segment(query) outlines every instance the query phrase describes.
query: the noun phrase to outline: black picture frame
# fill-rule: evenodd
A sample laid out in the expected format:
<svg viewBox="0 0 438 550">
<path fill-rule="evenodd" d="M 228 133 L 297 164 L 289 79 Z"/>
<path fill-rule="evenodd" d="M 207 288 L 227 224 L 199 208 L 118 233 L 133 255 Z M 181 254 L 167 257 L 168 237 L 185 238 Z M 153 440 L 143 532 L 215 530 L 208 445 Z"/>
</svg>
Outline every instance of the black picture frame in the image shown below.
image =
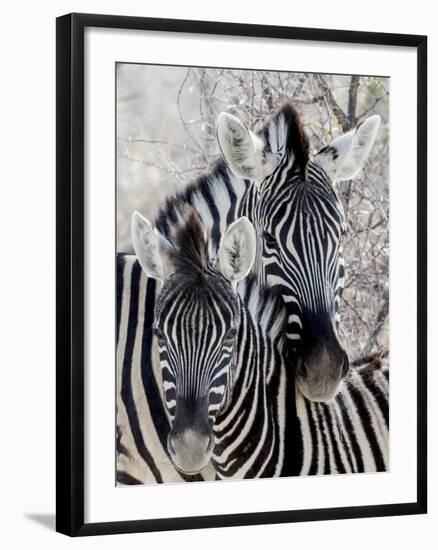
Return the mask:
<svg viewBox="0 0 438 550">
<path fill-rule="evenodd" d="M 67 535 L 77 536 L 264 524 L 415 514 L 422 514 L 427 512 L 427 291 L 427 205 L 426 171 L 427 161 L 427 36 L 316 29 L 200 21 L 131 17 L 74 13 L 57 18 L 56 69 L 57 98 L 56 102 L 57 134 L 56 167 L 57 189 L 57 318 L 56 444 L 57 462 L 56 530 Z M 417 53 L 417 228 L 418 232 L 417 253 L 417 342 L 417 403 L 418 419 L 417 442 L 417 501 L 405 503 L 286 511 L 156 519 L 98 523 L 84 523 L 84 40 L 85 27 L 99 27 L 189 33 L 278 38 L 282 39 L 414 47 Z"/>
</svg>

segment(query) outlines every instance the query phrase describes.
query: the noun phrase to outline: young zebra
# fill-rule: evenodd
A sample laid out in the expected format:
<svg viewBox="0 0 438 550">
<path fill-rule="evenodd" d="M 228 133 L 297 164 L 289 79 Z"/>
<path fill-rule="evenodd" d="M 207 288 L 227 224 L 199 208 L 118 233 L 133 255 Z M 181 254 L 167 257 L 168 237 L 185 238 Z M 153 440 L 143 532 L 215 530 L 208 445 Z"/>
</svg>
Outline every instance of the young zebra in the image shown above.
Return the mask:
<svg viewBox="0 0 438 550">
<path fill-rule="evenodd" d="M 166 251 L 161 256 L 156 254 L 156 234 L 141 217 L 136 217 L 137 252 L 149 274 L 162 277 L 156 266 L 176 271 L 163 287 L 164 295 L 156 305 L 163 326 L 167 315 L 174 325 L 165 329 L 174 336 L 161 345 L 164 376 L 155 378 L 148 353 L 150 333 L 129 347 L 123 334 L 119 352 L 124 350 L 121 401 L 117 407 L 131 418 L 122 426 L 117 468 L 119 483 L 130 483 L 213 479 L 216 471 L 218 477 L 246 477 L 380 471 L 386 469 L 388 457 L 388 393 L 387 372 L 376 359 L 369 358 L 363 366 L 353 368 L 335 400 L 327 404 L 312 403 L 298 396 L 296 409 L 293 388 L 293 379 L 285 368 L 284 325 L 287 313 L 285 307 L 270 290 L 263 290 L 252 276 L 234 295 L 222 276 L 207 264 L 205 276 L 212 280 L 209 289 L 213 296 L 225 296 L 216 307 L 204 295 L 204 289 L 197 279 L 199 271 L 193 272 L 193 260 L 204 267 L 207 255 L 204 237 L 195 223 L 184 242 L 184 255 L 171 253 L 172 247 L 159 237 Z M 236 340 L 234 345 L 223 346 L 223 364 L 218 355 L 212 354 L 225 369 L 210 389 L 210 411 L 202 399 L 194 406 L 183 399 L 179 418 L 177 412 L 178 388 L 186 389 L 192 385 L 199 389 L 206 364 L 200 364 L 193 378 L 183 375 L 193 371 L 208 344 L 209 357 L 213 346 L 212 332 L 207 331 L 207 321 L 194 306 L 201 295 L 213 317 L 225 308 L 229 321 L 236 318 L 229 303 L 237 302 L 241 320 L 239 331 L 233 336 L 235 327 L 220 324 L 221 332 Z M 129 257 L 122 257 L 123 272 L 139 288 L 124 293 L 121 310 L 133 309 L 140 322 L 147 311 L 147 294 L 154 295 L 153 289 L 147 289 L 138 264 Z M 192 416 L 200 433 L 208 432 L 208 423 L 212 421 L 221 427 L 221 438 L 213 446 L 208 436 L 199 441 L 198 454 L 191 449 L 197 440 L 192 433 L 179 444 L 172 444 Z M 203 464 L 211 451 L 213 466 L 194 477 L 183 474 Z M 239 417 L 240 409 L 236 408 L 231 416 L 233 399 L 251 408 L 236 422 L 230 420 Z M 176 383 L 172 361 L 180 357 L 180 347 L 185 348 L 177 375 L 180 385 Z M 197 313 L 205 328 L 197 334 L 184 323 L 196 324 Z M 248 359 L 251 351 L 257 355 L 252 359 L 260 362 L 255 368 L 242 362 L 240 358 Z M 235 371 L 224 364 L 232 359 L 233 351 L 237 367 Z M 189 254 L 197 238 L 205 246 Z M 132 375 L 131 368 L 142 370 L 140 382 Z M 137 389 L 134 399 L 127 399 L 133 383 Z M 181 267 L 185 277 L 177 284 L 176 277 Z M 231 236 L 237 227 L 235 223 L 225 235 Z M 269 382 L 265 385 L 262 373 L 269 373 Z M 173 467 L 170 457 L 178 464 L 180 471 Z M 250 390 L 257 385 L 255 399 Z M 172 432 L 168 426 L 167 416 L 172 422 Z M 157 331 L 163 330 L 157 318 Z M 131 348 L 137 348 L 133 361 Z M 221 340 L 217 331 L 214 342 Z M 227 451 L 235 446 L 232 455 Z M 248 331 L 253 336 L 244 338 Z M 176 330 L 179 320 L 181 331 Z"/>
<path fill-rule="evenodd" d="M 194 210 L 176 233 L 174 242 L 169 242 L 136 212 L 133 217 L 132 232 L 135 252 L 146 275 L 164 281 L 155 306 L 154 330 L 158 337 L 164 400 L 171 424 L 166 448 L 178 471 L 190 475 L 197 474 L 211 462 L 218 478 L 272 477 L 280 475 L 283 464 L 285 401 L 284 327 L 287 314 L 278 295 L 260 286 L 255 277 L 250 278 L 243 290 L 237 291 L 237 284 L 247 276 L 254 262 L 256 247 L 255 231 L 248 219 L 243 217 L 232 223 L 224 233 L 215 264 L 209 256 L 207 237 Z"/>
</svg>

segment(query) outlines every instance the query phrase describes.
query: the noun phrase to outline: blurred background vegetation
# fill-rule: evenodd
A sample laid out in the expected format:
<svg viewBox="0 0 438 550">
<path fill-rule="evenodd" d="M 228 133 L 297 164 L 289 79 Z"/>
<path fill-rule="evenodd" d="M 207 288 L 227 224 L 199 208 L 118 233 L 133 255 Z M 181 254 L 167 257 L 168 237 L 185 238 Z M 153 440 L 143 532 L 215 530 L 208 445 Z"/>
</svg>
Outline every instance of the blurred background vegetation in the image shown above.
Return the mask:
<svg viewBox="0 0 438 550">
<path fill-rule="evenodd" d="M 346 270 L 346 285 L 341 302 L 341 336 L 351 358 L 385 349 L 389 346 L 388 320 L 389 306 L 389 79 L 383 77 L 274 72 L 246 70 L 196 68 L 127 64 L 117 64 L 117 251 L 132 252 L 129 231 L 131 212 L 136 209 L 153 220 L 165 199 L 207 170 L 209 165 L 219 154 L 215 133 L 215 120 L 222 110 L 234 114 L 256 131 L 271 113 L 280 107 L 283 102 L 292 100 L 300 113 L 310 141 L 312 153 L 316 153 L 334 138 L 354 127 L 370 115 L 378 113 L 383 120 L 380 132 L 365 167 L 354 180 L 340 183 L 340 191 L 348 221 L 348 231 L 344 243 Z"/>
</svg>

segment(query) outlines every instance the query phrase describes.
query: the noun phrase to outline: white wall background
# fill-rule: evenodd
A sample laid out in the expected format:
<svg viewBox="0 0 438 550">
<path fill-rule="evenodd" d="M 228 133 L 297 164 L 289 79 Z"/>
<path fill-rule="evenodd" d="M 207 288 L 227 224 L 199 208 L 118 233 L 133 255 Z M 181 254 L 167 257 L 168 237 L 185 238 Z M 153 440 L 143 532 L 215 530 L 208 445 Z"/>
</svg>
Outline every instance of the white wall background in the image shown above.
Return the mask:
<svg viewBox="0 0 438 550">
<path fill-rule="evenodd" d="M 438 86 L 437 57 L 438 49 L 436 19 L 432 14 L 433 2 L 417 0 L 414 9 L 401 9 L 397 4 L 375 0 L 352 4 L 350 0 L 327 1 L 317 0 L 306 3 L 272 1 L 256 3 L 225 0 L 206 2 L 166 0 L 156 3 L 127 0 L 123 2 L 87 0 L 59 0 L 51 5 L 38 2 L 7 2 L 2 9 L 0 109 L 1 169 L 0 229 L 2 260 L 0 292 L 1 329 L 0 426 L 0 464 L 2 475 L 0 487 L 0 540 L 4 548 L 66 548 L 74 545 L 84 548 L 115 548 L 122 544 L 131 548 L 233 548 L 245 547 L 260 548 L 283 544 L 290 548 L 365 549 L 396 548 L 436 548 L 438 512 L 437 475 L 438 443 L 437 437 L 438 401 L 430 399 L 430 512 L 428 516 L 388 518 L 168 533 L 130 535 L 72 540 L 54 533 L 55 469 L 55 106 L 55 16 L 73 11 L 176 18 L 213 20 L 423 34 L 429 34 L 429 94 L 433 101 Z M 429 208 L 431 220 L 429 231 L 432 244 L 438 228 L 438 220 L 433 208 L 438 198 L 436 182 L 438 173 L 432 152 L 438 148 L 437 135 L 430 132 Z M 436 246 L 430 246 L 430 281 L 436 280 L 438 273 Z M 438 384 L 438 375 L 431 360 L 429 387 L 432 396 Z M 430 310 L 438 306 L 438 291 L 430 288 Z M 430 101 L 430 127 L 437 118 L 436 102 Z M 436 320 L 431 318 L 429 337 L 431 343 L 438 328 Z"/>
</svg>

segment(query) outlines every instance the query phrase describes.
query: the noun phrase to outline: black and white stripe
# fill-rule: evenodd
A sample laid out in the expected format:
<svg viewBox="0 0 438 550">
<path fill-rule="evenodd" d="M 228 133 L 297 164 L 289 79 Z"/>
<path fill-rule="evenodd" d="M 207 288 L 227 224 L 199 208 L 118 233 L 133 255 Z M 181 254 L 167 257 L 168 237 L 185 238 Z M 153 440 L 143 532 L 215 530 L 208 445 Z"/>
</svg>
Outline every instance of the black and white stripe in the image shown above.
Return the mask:
<svg viewBox="0 0 438 550">
<path fill-rule="evenodd" d="M 387 471 L 389 464 L 389 379 L 388 358 L 376 355 L 354 363 L 338 394 L 330 403 L 313 403 L 297 394 L 297 412 L 303 445 L 301 466 L 298 475 L 334 474 Z"/>
</svg>

